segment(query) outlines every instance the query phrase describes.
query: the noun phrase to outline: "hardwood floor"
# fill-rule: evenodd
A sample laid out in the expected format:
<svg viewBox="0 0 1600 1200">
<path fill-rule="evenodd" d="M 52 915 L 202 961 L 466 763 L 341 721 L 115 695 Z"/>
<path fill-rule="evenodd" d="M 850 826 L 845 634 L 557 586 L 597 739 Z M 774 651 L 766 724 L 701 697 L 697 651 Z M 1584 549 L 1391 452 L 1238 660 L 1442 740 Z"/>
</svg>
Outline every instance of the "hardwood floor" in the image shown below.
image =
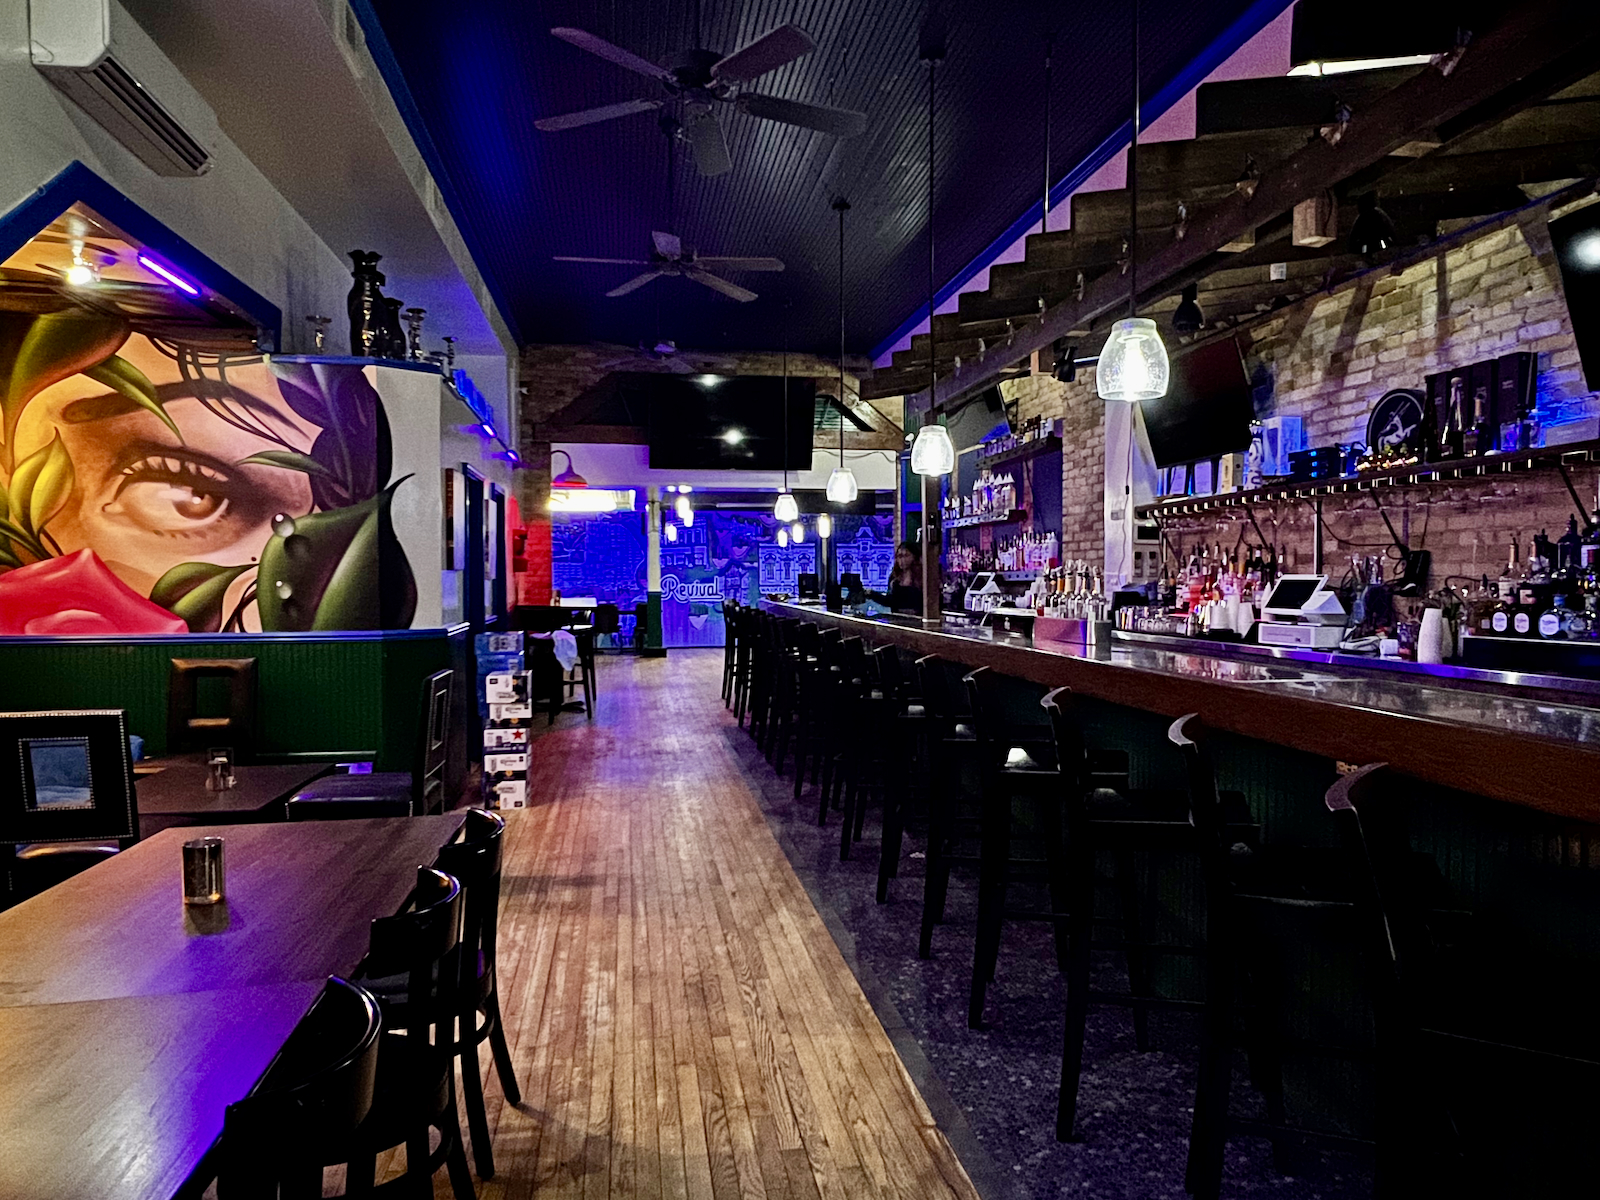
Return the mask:
<svg viewBox="0 0 1600 1200">
<path fill-rule="evenodd" d="M 510 813 L 501 936 L 502 1000 L 524 1104 L 505 1106 L 484 1047 L 497 1176 L 479 1187 L 479 1197 L 656 1197 L 692 1200 L 883 1200 L 977 1196 L 765 822 L 726 742 L 731 720 L 718 699 L 721 653 L 684 651 L 666 659 L 602 658 L 596 721 L 565 715 L 533 744 L 529 787 L 539 806 Z M 451 1194 L 441 1171 L 435 1195 Z"/>
</svg>

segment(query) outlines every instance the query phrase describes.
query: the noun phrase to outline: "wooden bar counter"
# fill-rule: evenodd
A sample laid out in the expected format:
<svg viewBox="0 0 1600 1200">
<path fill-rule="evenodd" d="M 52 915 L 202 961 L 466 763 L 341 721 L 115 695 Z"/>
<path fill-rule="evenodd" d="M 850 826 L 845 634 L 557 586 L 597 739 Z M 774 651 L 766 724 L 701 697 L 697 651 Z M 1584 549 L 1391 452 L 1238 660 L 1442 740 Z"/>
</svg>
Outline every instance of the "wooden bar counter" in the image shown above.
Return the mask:
<svg viewBox="0 0 1600 1200">
<path fill-rule="evenodd" d="M 1035 648 L 1026 636 L 948 622 L 941 630 L 925 630 L 915 618 L 846 616 L 811 605 L 763 601 L 769 612 L 838 628 L 873 645 L 894 643 L 920 656 L 932 654 L 1054 687 L 1069 686 L 1078 695 L 1168 719 L 1196 711 L 1214 729 L 1325 759 L 1359 764 L 1383 760 L 1416 779 L 1571 820 L 1600 825 L 1600 698 L 1591 686 L 1574 691 L 1572 701 L 1553 701 L 1545 690 L 1521 695 L 1515 686 L 1491 691 L 1424 675 L 1383 675 L 1356 667 L 1267 658 L 1250 661 L 1198 642 L 1192 650 L 1122 643 L 1080 648 L 1053 644 Z"/>
</svg>

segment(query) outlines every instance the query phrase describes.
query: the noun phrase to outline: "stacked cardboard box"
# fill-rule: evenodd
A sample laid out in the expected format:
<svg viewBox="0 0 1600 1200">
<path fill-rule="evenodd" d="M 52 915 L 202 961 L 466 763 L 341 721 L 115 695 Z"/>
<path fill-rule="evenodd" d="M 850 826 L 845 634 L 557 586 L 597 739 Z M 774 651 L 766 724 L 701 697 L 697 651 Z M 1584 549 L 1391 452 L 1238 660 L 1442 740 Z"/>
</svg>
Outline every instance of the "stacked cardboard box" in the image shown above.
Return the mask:
<svg viewBox="0 0 1600 1200">
<path fill-rule="evenodd" d="M 483 729 L 483 799 L 485 807 L 496 810 L 527 807 L 528 748 L 532 714 L 522 632 L 479 634 L 475 640 L 480 715 Z"/>
</svg>

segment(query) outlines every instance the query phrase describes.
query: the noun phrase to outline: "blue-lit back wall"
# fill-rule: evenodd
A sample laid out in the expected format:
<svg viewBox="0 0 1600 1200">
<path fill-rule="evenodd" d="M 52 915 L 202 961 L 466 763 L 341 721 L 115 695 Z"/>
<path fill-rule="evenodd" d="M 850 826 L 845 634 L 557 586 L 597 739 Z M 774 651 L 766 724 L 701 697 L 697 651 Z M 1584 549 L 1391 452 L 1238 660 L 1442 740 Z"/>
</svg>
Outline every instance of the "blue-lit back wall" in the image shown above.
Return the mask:
<svg viewBox="0 0 1600 1200">
<path fill-rule="evenodd" d="M 780 549 L 775 539 L 780 524 L 767 512 L 708 511 L 696 513 L 693 526 L 679 528 L 677 540 L 661 542 L 663 644 L 668 647 L 721 646 L 724 642 L 722 599 L 728 596 L 750 604 L 767 592 L 797 592 L 797 574 L 819 570 L 814 518 L 807 522 L 807 538 L 803 544 Z M 630 633 L 634 606 L 646 602 L 646 516 L 642 511 L 591 515 L 552 515 L 553 587 L 564 596 L 590 596 L 621 609 L 624 637 Z M 885 591 L 894 553 L 891 516 L 841 516 L 833 518 L 839 572 L 858 571 L 867 587 Z"/>
</svg>

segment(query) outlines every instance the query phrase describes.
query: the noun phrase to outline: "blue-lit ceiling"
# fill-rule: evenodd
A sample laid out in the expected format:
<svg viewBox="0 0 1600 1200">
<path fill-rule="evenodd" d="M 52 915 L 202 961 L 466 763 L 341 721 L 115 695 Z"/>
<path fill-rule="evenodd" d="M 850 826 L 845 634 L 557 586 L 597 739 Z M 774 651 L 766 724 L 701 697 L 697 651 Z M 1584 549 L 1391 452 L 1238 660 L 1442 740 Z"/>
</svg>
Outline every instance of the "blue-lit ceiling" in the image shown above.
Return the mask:
<svg viewBox="0 0 1600 1200">
<path fill-rule="evenodd" d="M 735 165 L 725 176 L 701 179 L 684 148 L 676 156 L 675 218 L 668 220 L 667 143 L 652 112 L 554 134 L 535 129 L 536 117 L 663 94 L 658 84 L 580 51 L 549 34 L 553 25 L 580 27 L 664 66 L 693 44 L 693 0 L 518 2 L 497 0 L 355 0 L 371 46 L 495 297 L 523 343 L 656 341 L 709 349 L 781 348 L 827 353 L 838 347 L 836 195 L 847 196 L 849 351 L 865 354 L 927 300 L 927 69 L 916 57 L 925 4 L 886 0 L 702 0 L 702 42 L 726 53 L 789 21 L 809 32 L 819 50 L 758 80 L 751 91 L 867 112 L 867 131 L 849 142 L 757 119 L 727 105 L 717 108 Z M 937 74 L 936 275 L 943 286 L 1038 201 L 1043 179 L 1043 67 L 1046 38 L 1055 39 L 1051 163 L 1058 179 L 1120 128 L 1129 111 L 1129 3 L 1046 3 L 1005 0 L 956 4 L 941 5 L 948 55 Z M 1191 79 L 1194 63 L 1255 29 L 1283 4 L 1230 0 L 1141 0 L 1141 75 L 1147 96 Z M 780 257 L 788 266 L 782 274 L 728 274 L 760 299 L 742 304 L 682 278 L 664 278 L 619 299 L 603 295 L 635 273 L 630 267 L 553 263 L 553 254 L 644 258 L 652 229 L 671 229 L 705 255 Z"/>
</svg>

